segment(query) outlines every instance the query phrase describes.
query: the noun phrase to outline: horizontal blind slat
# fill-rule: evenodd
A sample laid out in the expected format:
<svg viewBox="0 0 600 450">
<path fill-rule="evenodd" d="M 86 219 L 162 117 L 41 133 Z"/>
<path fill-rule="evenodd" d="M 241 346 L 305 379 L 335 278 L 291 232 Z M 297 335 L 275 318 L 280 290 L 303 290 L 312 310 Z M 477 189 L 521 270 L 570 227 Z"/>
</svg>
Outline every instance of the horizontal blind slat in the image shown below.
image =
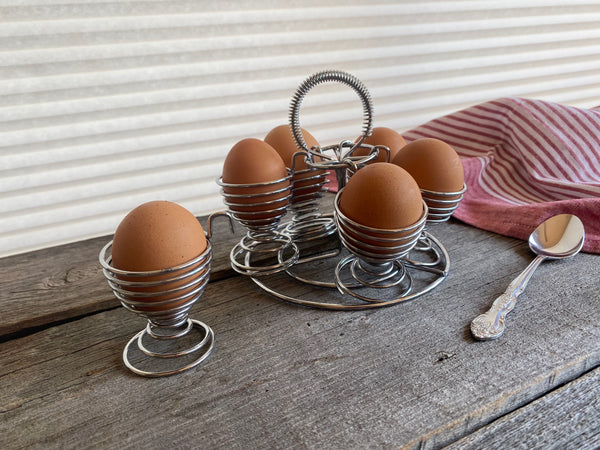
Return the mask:
<svg viewBox="0 0 600 450">
<path fill-rule="evenodd" d="M 287 98 L 283 97 L 269 100 L 251 102 L 239 104 L 232 100 L 220 106 L 181 109 L 169 112 L 140 110 L 145 114 L 129 115 L 112 119 L 94 118 L 83 120 L 81 115 L 78 121 L 68 118 L 63 125 L 45 126 L 41 124 L 34 130 L 25 128 L 16 122 L 16 131 L 4 131 L 0 148 L 54 140 L 59 138 L 64 139 L 133 130 L 140 130 L 179 124 L 200 123 L 204 121 L 242 117 L 255 113 L 278 113 Z M 435 79 L 390 84 L 388 90 L 376 87 L 370 91 L 374 99 L 385 98 L 391 95 L 400 94 L 428 93 L 467 86 L 472 87 L 501 82 L 511 82 L 514 89 L 514 81 L 519 80 L 534 84 L 539 77 L 545 77 L 572 74 L 566 82 L 571 83 L 580 78 L 577 74 L 583 71 L 597 71 L 600 67 L 600 60 L 586 60 L 578 63 L 570 62 L 504 71 L 500 68 L 495 72 L 482 74 L 446 76 L 444 85 L 440 86 L 439 80 Z M 322 105 L 334 104 L 339 95 L 326 95 L 322 97 Z M 10 164 L 10 158 L 6 158 L 5 169 L 11 169 L 17 166 Z M 15 160 L 29 160 L 26 154 L 19 154 Z"/>
<path fill-rule="evenodd" d="M 315 33 L 305 31 L 235 36 L 220 38 L 203 38 L 172 41 L 150 41 L 97 45 L 73 46 L 62 48 L 49 48 L 0 52 L 0 67 L 19 66 L 77 61 L 113 59 L 187 53 L 204 52 L 239 48 L 244 49 L 258 47 L 278 47 L 301 44 L 306 45 L 322 42 L 343 41 L 350 39 L 363 40 L 407 37 L 412 39 L 420 35 L 432 37 L 437 28 L 435 23 L 431 28 L 415 27 L 413 31 L 405 26 L 326 30 Z M 448 40 L 446 36 L 440 36 L 439 41 L 429 41 L 422 43 L 410 43 L 410 47 L 405 49 L 405 54 L 419 54 L 429 51 L 439 53 L 451 50 L 468 50 L 518 45 L 524 42 L 522 33 L 507 35 L 499 32 L 497 36 L 467 39 Z M 600 35 L 596 21 L 592 18 L 586 27 L 579 26 L 576 30 L 531 33 L 527 37 L 526 43 L 531 44 L 588 39 L 597 39 Z M 494 30 L 494 23 L 487 23 L 485 30 Z"/>
<path fill-rule="evenodd" d="M 381 7 L 346 8 L 329 11 L 325 8 L 313 11 L 310 15 L 300 13 L 308 10 L 297 10 L 286 15 L 276 14 L 267 14 L 263 11 L 254 14 L 254 21 L 246 11 L 243 15 L 221 13 L 217 15 L 203 14 L 189 14 L 158 16 L 140 16 L 107 20 L 106 18 L 5 23 L 0 28 L 0 43 L 9 42 L 14 46 L 23 46 L 23 52 L 16 52 L 16 55 L 27 55 L 27 43 L 36 42 L 38 49 L 30 49 L 30 54 L 44 56 L 44 50 L 59 51 L 51 47 L 45 48 L 44 43 L 56 41 L 56 36 L 67 35 L 68 40 L 64 40 L 65 46 L 77 51 L 87 47 L 69 45 L 76 36 L 79 43 L 90 42 L 87 46 L 101 52 L 103 47 L 94 43 L 104 41 L 120 48 L 109 49 L 116 54 L 127 51 L 129 47 L 148 53 L 148 48 L 139 48 L 140 42 L 119 41 L 113 32 L 123 30 L 128 32 L 129 40 L 139 40 L 148 34 L 164 29 L 188 28 L 199 34 L 196 28 L 207 25 L 212 27 L 237 23 L 237 17 L 246 18 L 247 22 L 255 24 L 264 22 L 277 27 L 264 35 L 235 34 L 220 36 L 211 36 L 210 40 L 203 42 L 174 39 L 170 42 L 145 40 L 150 50 L 171 44 L 184 48 L 201 45 L 205 48 L 226 48 L 247 45 L 250 38 L 255 44 L 272 45 L 295 42 L 336 39 L 354 32 L 366 37 L 378 32 L 380 36 L 407 36 L 476 31 L 506 30 L 526 27 L 531 30 L 550 25 L 577 25 L 588 24 L 592 26 L 597 22 L 600 12 L 587 10 L 574 12 L 567 8 L 557 11 L 529 11 L 528 15 L 516 9 L 512 16 L 495 18 L 466 18 L 459 15 L 445 15 L 429 22 L 427 27 L 411 22 L 401 4 Z M 289 21 L 298 22 L 303 20 L 318 22 L 311 27 L 300 30 L 291 30 L 285 24 Z M 350 29 L 338 26 L 341 18 L 359 18 L 363 23 Z M 363 26 L 364 18 L 377 19 L 376 27 Z M 54 39 L 42 41 L 39 36 L 51 35 Z M 31 38 L 14 41 L 19 36 Z M 10 59 L 3 61 L 3 65 L 9 65 Z M 10 47 L 14 51 L 20 47 Z M 270 37 L 278 39 L 273 42 Z"/>
<path fill-rule="evenodd" d="M 218 97 L 229 97 L 240 93 L 257 94 L 278 91 L 293 91 L 298 84 L 298 76 L 272 79 L 258 78 L 247 80 L 240 80 L 235 83 L 212 84 L 163 90 L 159 89 L 115 95 L 107 95 L 99 97 L 67 98 L 47 102 L 0 106 L 0 122 L 7 123 L 24 119 L 30 119 L 92 112 L 117 111 L 121 109 L 167 103 L 196 101 Z M 517 53 L 511 52 L 498 55 L 475 55 L 447 60 L 436 60 L 407 64 L 396 64 L 383 61 L 374 70 L 358 66 L 354 72 L 371 80 L 392 77 L 402 79 L 412 75 L 422 76 L 437 72 L 472 69 L 481 69 L 493 66 L 505 71 L 504 66 L 514 66 L 528 61 L 529 65 L 543 64 L 547 66 L 568 64 L 575 59 L 574 64 L 595 64 L 600 53 L 600 44 L 593 41 L 588 45 L 521 52 Z"/>
<path fill-rule="evenodd" d="M 521 35 L 513 38 L 499 36 L 493 38 L 481 39 L 476 43 L 471 40 L 464 40 L 431 44 L 417 44 L 397 46 L 388 46 L 354 50 L 350 49 L 302 54 L 283 55 L 227 60 L 213 60 L 211 64 L 197 63 L 170 65 L 118 70 L 111 68 L 105 71 L 7 79 L 0 79 L 0 95 L 29 94 L 78 88 L 87 88 L 116 85 L 133 85 L 143 82 L 157 82 L 169 80 L 181 80 L 192 77 L 215 77 L 229 75 L 233 78 L 239 77 L 241 68 L 251 73 L 257 71 L 295 69 L 305 66 L 305 61 L 310 59 L 312 64 L 328 67 L 337 64 L 344 64 L 363 61 L 367 63 L 385 58 L 419 58 L 430 55 L 444 60 L 453 54 L 463 57 L 465 52 L 485 53 L 493 49 L 509 49 L 511 44 L 517 48 L 537 44 L 551 44 L 559 49 L 568 47 L 572 40 L 576 46 L 597 46 L 600 39 L 600 29 L 589 31 L 590 37 L 578 32 L 563 34 L 557 32 L 534 36 L 525 41 Z"/>
<path fill-rule="evenodd" d="M 30 18 L 33 14 L 44 18 L 69 17 L 85 17 L 94 16 L 115 17 L 144 15 L 150 12 L 163 13 L 202 11 L 207 13 L 221 11 L 243 11 L 251 14 L 254 11 L 270 11 L 275 8 L 294 11 L 300 8 L 293 3 L 283 5 L 277 0 L 265 1 L 241 0 L 230 5 L 219 0 L 204 1 L 200 4 L 195 0 L 181 0 L 175 3 L 167 0 L 125 1 L 117 3 L 113 0 L 81 0 L 77 2 L 66 2 L 62 0 L 3 0 L 1 11 L 5 13 L 2 17 L 9 17 L 16 21 L 20 17 Z M 406 14 L 428 14 L 440 12 L 498 11 L 496 10 L 562 7 L 566 4 L 563 0 L 529 0 L 525 1 L 513 0 L 488 0 L 484 2 L 477 0 L 450 1 L 403 0 L 402 7 Z M 380 1 L 367 3 L 361 0 L 349 0 L 339 4 L 345 8 L 354 7 L 374 8 L 397 3 L 397 0 Z M 570 0 L 569 6 L 597 5 L 597 0 Z M 305 0 L 302 7 L 318 9 L 323 7 L 321 0 Z M 106 4 L 111 6 L 110 10 L 105 9 Z M 329 7 L 335 2 L 330 2 Z"/>
</svg>

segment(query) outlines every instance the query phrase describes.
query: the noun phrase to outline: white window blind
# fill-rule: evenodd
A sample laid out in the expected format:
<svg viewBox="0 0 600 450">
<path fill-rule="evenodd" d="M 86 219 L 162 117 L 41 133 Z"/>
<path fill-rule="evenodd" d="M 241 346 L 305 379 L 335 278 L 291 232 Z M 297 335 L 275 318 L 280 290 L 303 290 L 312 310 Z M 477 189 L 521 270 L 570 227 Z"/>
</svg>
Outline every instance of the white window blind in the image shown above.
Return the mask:
<svg viewBox="0 0 600 450">
<path fill-rule="evenodd" d="M 273 0 L 215 1 L 4 0 L 0 2 L 0 256 L 112 233 L 123 216 L 132 208 L 147 200 L 166 199 L 178 202 L 198 215 L 224 208 L 216 182 L 225 155 L 234 143 L 245 137 L 264 137 L 271 128 L 287 122 L 289 102 L 297 86 L 309 75 L 328 68 L 350 72 L 362 80 L 373 96 L 375 125 L 404 130 L 463 107 L 504 96 L 534 97 L 585 107 L 600 105 L 600 2 L 580 0 L 426 1 L 277 1 Z M 360 135 L 362 108 L 354 92 L 342 86 L 322 85 L 308 93 L 301 112 L 301 123 L 324 145 Z"/>
</svg>

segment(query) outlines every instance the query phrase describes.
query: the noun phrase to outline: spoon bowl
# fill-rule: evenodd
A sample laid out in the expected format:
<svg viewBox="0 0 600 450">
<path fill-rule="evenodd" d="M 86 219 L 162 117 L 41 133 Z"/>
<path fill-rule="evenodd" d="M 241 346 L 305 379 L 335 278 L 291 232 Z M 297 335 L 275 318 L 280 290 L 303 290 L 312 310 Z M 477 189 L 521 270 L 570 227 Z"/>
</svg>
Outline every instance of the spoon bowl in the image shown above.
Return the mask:
<svg viewBox="0 0 600 450">
<path fill-rule="evenodd" d="M 571 257 L 578 253 L 581 249 L 584 243 L 585 237 L 584 227 L 580 219 L 576 216 L 568 214 L 560 214 L 549 218 L 541 224 L 533 231 L 528 240 L 530 249 L 539 256 L 543 256 L 550 259 L 559 259 Z"/>
<path fill-rule="evenodd" d="M 585 238 L 585 233 L 583 224 L 577 216 L 569 214 L 560 214 L 549 218 L 542 223 L 533 231 L 528 240 L 530 248 L 537 256 L 521 274 L 511 282 L 506 291 L 494 301 L 491 307 L 487 312 L 476 317 L 471 324 L 471 332 L 474 338 L 481 340 L 488 340 L 495 339 L 501 336 L 505 329 L 505 317 L 514 308 L 517 298 L 524 290 L 534 272 L 541 262 L 547 259 L 562 259 L 571 257 L 577 254 L 583 246 Z"/>
</svg>

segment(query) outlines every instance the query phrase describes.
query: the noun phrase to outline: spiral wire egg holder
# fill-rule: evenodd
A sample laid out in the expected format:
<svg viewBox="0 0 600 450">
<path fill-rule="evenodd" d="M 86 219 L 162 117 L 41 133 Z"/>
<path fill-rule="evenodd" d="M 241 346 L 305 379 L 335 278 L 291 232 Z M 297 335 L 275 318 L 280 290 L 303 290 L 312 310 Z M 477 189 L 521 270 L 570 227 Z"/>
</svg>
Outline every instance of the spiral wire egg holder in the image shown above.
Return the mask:
<svg viewBox="0 0 600 450">
<path fill-rule="evenodd" d="M 204 361 L 210 354 L 214 345 L 214 332 L 210 327 L 201 321 L 189 318 L 188 313 L 197 300 L 202 296 L 209 279 L 212 251 L 211 244 L 207 241 L 207 249 L 199 256 L 181 265 L 162 270 L 146 271 L 128 271 L 118 269 L 112 266 L 112 240 L 101 249 L 99 257 L 104 275 L 115 296 L 125 308 L 147 319 L 147 326 L 135 335 L 126 345 L 123 351 L 123 361 L 127 368 L 139 375 L 153 377 L 172 375 L 195 367 Z M 131 358 L 132 350 L 138 351 L 147 356 L 146 360 L 132 362 Z M 194 329 L 200 332 L 195 337 L 190 338 Z M 185 337 L 185 346 L 180 345 Z M 179 359 L 177 363 L 172 362 Z"/>
<path fill-rule="evenodd" d="M 233 220 L 229 215 L 219 212 L 211 215 L 208 220 L 206 248 L 200 255 L 182 264 L 164 269 L 147 271 L 131 271 L 115 268 L 112 264 L 112 239 L 100 250 L 99 259 L 103 273 L 113 293 L 124 308 L 139 315 L 147 320 L 146 327 L 133 336 L 124 347 L 122 358 L 125 366 L 135 374 L 147 377 L 158 377 L 174 375 L 196 367 L 206 360 L 213 350 L 215 337 L 213 330 L 205 323 L 189 317 L 189 311 L 202 296 L 209 281 L 213 253 L 210 241 L 212 222 L 219 216 L 227 217 L 233 230 Z"/>
<path fill-rule="evenodd" d="M 409 227 L 393 230 L 383 230 L 366 227 L 345 217 L 338 208 L 339 198 L 347 180 L 359 169 L 376 158 L 384 150 L 389 161 L 389 148 L 364 144 L 372 129 L 372 102 L 369 92 L 360 80 L 348 73 L 337 71 L 324 71 L 312 75 L 301 84 L 292 99 L 290 110 L 290 128 L 299 150 L 293 159 L 304 158 L 307 173 L 314 173 L 313 177 L 293 179 L 290 198 L 294 197 L 287 209 L 292 218 L 289 222 L 280 223 L 283 217 L 278 217 L 268 224 L 269 233 L 281 240 L 282 234 L 291 240 L 292 256 L 285 256 L 281 250 L 275 252 L 277 261 L 262 272 L 251 263 L 250 253 L 244 253 L 244 270 L 240 270 L 240 253 L 234 249 L 252 247 L 239 242 L 229 255 L 233 269 L 248 276 L 265 292 L 281 300 L 302 306 L 333 310 L 352 310 L 378 308 L 414 299 L 432 290 L 447 277 L 449 269 L 449 256 L 441 242 L 426 230 L 426 224 L 446 221 L 458 205 L 465 190 L 450 194 L 431 192 L 436 202 L 428 202 L 427 191 L 422 191 L 423 213 L 418 221 Z M 363 134 L 355 141 L 344 140 L 332 146 L 308 148 L 304 139 L 299 119 L 300 107 L 305 96 L 314 86 L 327 82 L 339 82 L 352 88 L 360 97 L 363 107 Z M 323 171 L 336 173 L 338 187 L 333 214 L 324 214 L 318 210 L 324 184 Z M 281 287 L 291 282 L 317 287 L 309 292 L 310 296 L 317 296 L 319 300 L 289 296 Z M 248 227 L 231 208 L 234 203 L 222 190 L 229 214 Z M 324 239 L 334 247 L 331 251 L 320 251 Z M 308 255 L 300 255 L 299 247 L 309 243 Z M 366 148 L 369 152 L 363 156 L 354 155 L 358 148 Z M 315 247 L 310 254 L 310 243 L 319 242 Z M 316 186 L 306 183 L 309 179 L 315 180 Z M 222 180 L 217 181 L 223 187 Z"/>
<path fill-rule="evenodd" d="M 466 186 L 463 182 L 463 187 L 460 191 L 452 192 L 441 192 L 421 189 L 422 198 L 428 207 L 427 223 L 441 223 L 447 221 L 458 207 L 466 191 Z M 428 234 L 424 232 L 420 236 L 415 248 L 422 251 L 427 251 L 431 249 L 433 245 L 431 238 Z M 420 262 L 424 266 L 434 266 L 439 262 L 439 258 L 428 262 Z M 415 264 L 417 261 L 409 261 Z"/>
<path fill-rule="evenodd" d="M 262 276 L 274 274 L 289 267 L 299 259 L 299 249 L 289 234 L 283 233 L 279 225 L 281 220 L 287 213 L 292 188 L 291 179 L 291 174 L 285 177 L 271 182 L 262 183 L 240 184 L 225 183 L 220 177 L 218 180 L 228 213 L 246 228 L 246 235 L 231 249 L 230 256 L 232 268 L 240 274 L 251 276 Z M 253 193 L 257 189 L 262 191 Z"/>
<path fill-rule="evenodd" d="M 459 191 L 455 192 L 440 192 L 421 189 L 422 198 L 427 203 L 429 210 L 427 221 L 431 223 L 446 222 L 458 207 L 466 190 L 466 185 L 463 184 L 463 188 Z"/>
<path fill-rule="evenodd" d="M 336 195 L 335 204 L 335 213 L 340 239 L 351 254 L 339 262 L 335 271 L 337 288 L 342 292 L 368 302 L 384 302 L 385 300 L 365 296 L 359 293 L 355 288 L 357 281 L 361 286 L 382 289 L 386 289 L 403 285 L 400 295 L 402 297 L 408 294 L 412 288 L 412 280 L 401 260 L 416 244 L 424 228 L 428 210 L 426 205 L 423 201 L 423 211 L 418 221 L 411 226 L 393 230 L 368 227 L 353 221 L 345 216 L 339 209 L 339 201 L 342 190 Z M 351 276 L 351 283 L 345 282 L 341 272 L 349 265 Z"/>
<path fill-rule="evenodd" d="M 292 190 L 290 202 L 290 210 L 292 214 L 292 220 L 283 228 L 283 233 L 290 236 L 297 243 L 308 242 L 324 238 L 336 232 L 336 227 L 331 214 L 321 214 L 318 202 L 322 195 L 321 191 L 328 182 L 327 176 L 330 174 L 327 170 L 319 169 L 313 164 L 313 154 L 302 151 L 293 154 L 292 181 Z M 296 170 L 297 161 L 303 158 L 308 168 L 300 170 Z"/>
</svg>

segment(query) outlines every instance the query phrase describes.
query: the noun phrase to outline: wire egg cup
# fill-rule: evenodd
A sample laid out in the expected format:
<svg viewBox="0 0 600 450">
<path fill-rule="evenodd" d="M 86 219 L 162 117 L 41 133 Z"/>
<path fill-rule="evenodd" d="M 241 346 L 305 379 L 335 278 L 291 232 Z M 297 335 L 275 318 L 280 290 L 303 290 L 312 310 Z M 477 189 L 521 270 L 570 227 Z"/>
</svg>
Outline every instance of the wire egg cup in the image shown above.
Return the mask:
<svg viewBox="0 0 600 450">
<path fill-rule="evenodd" d="M 381 303 L 387 301 L 379 297 L 375 298 L 362 295 L 356 290 L 357 286 L 379 289 L 387 289 L 402 286 L 400 293 L 401 298 L 405 296 L 412 290 L 412 277 L 401 260 L 414 248 L 425 226 L 428 211 L 427 204 L 423 202 L 422 213 L 418 221 L 409 226 L 398 229 L 384 229 L 369 227 L 358 223 L 348 218 L 340 210 L 338 206 L 343 189 L 336 196 L 334 205 L 336 221 L 340 238 L 346 248 L 350 251 L 351 255 L 341 260 L 335 270 L 336 284 L 340 292 L 348 294 L 367 302 Z M 348 282 L 343 280 L 342 272 L 347 265 L 351 275 Z"/>
<path fill-rule="evenodd" d="M 312 148 L 313 153 L 302 151 L 296 152 L 292 159 L 292 191 L 290 201 L 290 211 L 292 218 L 282 231 L 285 234 L 290 236 L 294 242 L 298 244 L 310 242 L 328 237 L 337 231 L 331 214 L 322 214 L 319 209 L 319 200 L 322 196 L 322 191 L 328 182 L 327 176 L 331 173 L 327 170 L 318 168 L 314 163 L 314 153 L 319 151 Z M 301 159 L 307 168 L 299 170 L 295 169 Z"/>
<path fill-rule="evenodd" d="M 212 256 L 212 247 L 207 239 L 207 247 L 201 255 L 183 264 L 162 270 L 144 271 L 130 271 L 117 269 L 112 264 L 112 240 L 101 249 L 99 260 L 105 277 L 115 296 L 125 308 L 147 319 L 147 326 L 130 339 L 123 351 L 123 362 L 128 369 L 141 376 L 152 377 L 168 376 L 183 372 L 199 365 L 210 355 L 214 346 L 214 332 L 210 327 L 201 321 L 189 318 L 189 311 L 203 294 L 209 279 Z M 132 355 L 135 351 L 139 354 L 137 360 L 132 363 Z"/>
<path fill-rule="evenodd" d="M 438 223 L 447 221 L 458 207 L 466 191 L 466 184 L 463 183 L 463 186 L 461 190 L 454 192 L 441 192 L 421 189 L 422 198 L 427 203 L 429 210 L 427 221 L 430 223 Z"/>
<path fill-rule="evenodd" d="M 452 192 L 441 192 L 421 189 L 422 198 L 428 207 L 428 212 L 425 230 L 427 230 L 429 224 L 436 223 L 442 223 L 448 221 L 454 212 L 458 207 L 466 191 L 466 184 L 463 183 L 463 187 L 460 191 Z M 423 252 L 431 250 L 433 245 L 430 236 L 424 232 L 421 236 L 415 248 Z M 431 267 L 437 265 L 440 260 L 439 258 L 418 263 L 415 259 L 409 262 Z"/>
<path fill-rule="evenodd" d="M 292 187 L 291 180 L 291 172 L 286 177 L 270 182 L 242 184 L 226 183 L 220 178 L 216 181 L 221 187 L 221 191 L 228 214 L 245 227 L 247 231 L 245 236 L 232 249 L 230 253 L 230 259 L 232 267 L 238 273 L 250 276 L 264 276 L 276 273 L 289 267 L 298 261 L 300 251 L 290 235 L 282 232 L 280 225 L 281 219 L 287 214 L 290 200 Z"/>
</svg>

